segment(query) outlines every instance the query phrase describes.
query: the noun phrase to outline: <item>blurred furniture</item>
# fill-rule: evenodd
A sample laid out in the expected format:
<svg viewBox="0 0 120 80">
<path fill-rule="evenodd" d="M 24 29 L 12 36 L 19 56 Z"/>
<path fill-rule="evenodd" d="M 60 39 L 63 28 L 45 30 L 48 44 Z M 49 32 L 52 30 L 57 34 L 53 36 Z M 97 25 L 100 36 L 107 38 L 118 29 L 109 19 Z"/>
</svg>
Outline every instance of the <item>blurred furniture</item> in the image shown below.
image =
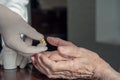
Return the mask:
<svg viewBox="0 0 120 80">
<path fill-rule="evenodd" d="M 44 10 L 34 9 L 30 12 L 32 12 L 31 15 L 31 22 L 33 27 L 39 32 L 45 35 L 57 35 L 58 36 L 66 39 L 67 29 L 66 31 L 67 25 L 67 21 L 66 17 L 67 19 L 66 12 L 66 8 L 54 8 L 56 9 L 48 10 Z"/>
<path fill-rule="evenodd" d="M 65 0 L 55 0 L 51 1 L 47 0 L 30 0 L 31 2 L 31 25 L 39 32 L 45 35 L 46 36 L 55 36 L 59 37 L 63 39 L 67 39 L 67 7 L 66 9 L 67 1 Z"/>
<path fill-rule="evenodd" d="M 38 3 L 34 1 L 34 4 L 32 4 L 31 15 L 31 23 L 32 27 L 34 27 L 38 32 L 42 33 L 45 37 L 50 36 L 58 37 L 63 39 L 66 40 L 67 40 L 67 11 L 66 7 L 56 7 L 49 9 L 41 9 L 37 7 L 39 6 L 33 6 L 35 5 L 39 4 Z M 47 44 L 49 50 L 54 50 L 57 48 L 52 46 L 50 46 L 52 45 Z M 34 43 L 36 43 L 35 40 Z"/>
</svg>

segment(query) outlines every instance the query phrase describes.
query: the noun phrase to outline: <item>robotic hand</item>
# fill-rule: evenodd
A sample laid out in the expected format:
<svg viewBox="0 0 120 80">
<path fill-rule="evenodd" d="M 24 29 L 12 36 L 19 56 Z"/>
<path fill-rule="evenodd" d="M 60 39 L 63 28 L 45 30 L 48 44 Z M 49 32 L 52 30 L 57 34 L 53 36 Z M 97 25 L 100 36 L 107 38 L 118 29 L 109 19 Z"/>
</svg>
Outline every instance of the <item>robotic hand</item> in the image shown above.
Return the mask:
<svg viewBox="0 0 120 80">
<path fill-rule="evenodd" d="M 14 50 L 16 50 L 26 54 L 28 54 L 28 56 L 30 56 L 36 53 L 47 50 L 47 47 L 45 46 L 40 47 L 42 46 L 35 47 L 37 46 L 30 46 L 25 43 L 21 38 L 20 35 L 23 34 L 27 37 L 37 40 L 39 40 L 43 38 L 44 38 L 44 36 L 36 31 L 36 30 L 29 25 L 17 14 L 13 12 L 7 8 L 2 5 L 0 5 L 0 11 L 1 9 L 0 18 L 0 23 L 1 33 L 6 46 Z M 32 54 L 29 54 L 30 53 Z"/>
<path fill-rule="evenodd" d="M 27 56 L 27 57 L 39 52 L 47 50 L 47 49 L 46 45 L 42 46 L 41 45 L 37 46 L 32 46 L 27 44 L 26 41 L 22 41 L 24 40 L 20 37 L 22 33 L 23 34 L 28 38 L 31 38 L 31 40 L 33 39 L 38 40 L 42 39 L 44 37 L 43 35 L 39 33 L 24 21 L 22 17 L 10 10 L 6 7 L 0 4 L 0 11 L 1 9 L 0 18 L 0 28 L 3 39 L 5 43 L 5 45 L 3 47 L 2 53 L 3 53 L 5 54 L 0 54 L 2 58 L 2 55 L 4 60 L 6 56 L 6 60 L 2 61 L 2 59 L 0 60 L 1 64 L 3 64 L 5 69 L 11 69 L 16 68 L 16 64 L 18 66 L 20 66 L 20 68 L 24 68 L 28 61 L 28 58 L 24 57 Z M 5 65 L 9 65 L 10 63 L 11 67 L 9 66 L 10 67 L 5 67 Z M 9 59 L 8 57 L 9 54 Z M 11 55 L 11 59 L 10 57 Z M 18 53 L 20 54 L 17 54 Z"/>
<path fill-rule="evenodd" d="M 4 45 L 0 55 L 0 65 L 3 65 L 4 69 L 13 69 L 17 68 L 17 65 L 19 68 L 23 68 L 28 64 L 26 63 L 30 63 L 31 62 L 30 57 L 29 58 L 27 53 L 26 55 L 20 52 L 18 52 L 9 48 L 8 47 Z M 31 45 L 32 44 L 32 40 L 28 38 L 26 38 L 25 41 L 27 45 Z M 37 46 L 45 46 L 45 44 L 40 44 Z M 22 54 L 24 55 L 21 55 Z"/>
<path fill-rule="evenodd" d="M 13 69 L 17 68 L 17 66 L 20 68 L 24 68 L 30 60 L 29 59 L 29 58 L 22 56 L 24 55 L 19 54 L 19 51 L 17 55 L 17 52 L 5 46 L 4 45 L 0 55 L 0 65 L 3 65 L 4 69 Z"/>
</svg>

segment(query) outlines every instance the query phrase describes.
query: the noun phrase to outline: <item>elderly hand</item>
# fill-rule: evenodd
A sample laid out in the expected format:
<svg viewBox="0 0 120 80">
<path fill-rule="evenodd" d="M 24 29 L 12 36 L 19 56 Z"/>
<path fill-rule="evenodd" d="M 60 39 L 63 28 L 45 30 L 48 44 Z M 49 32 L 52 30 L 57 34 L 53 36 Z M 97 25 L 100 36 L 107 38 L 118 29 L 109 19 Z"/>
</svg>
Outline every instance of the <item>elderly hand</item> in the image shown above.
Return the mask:
<svg viewBox="0 0 120 80">
<path fill-rule="evenodd" d="M 63 56 L 65 57 L 61 57 L 61 54 L 62 49 L 60 48 L 58 48 L 58 51 L 51 51 L 45 52 L 32 56 L 32 61 L 34 66 L 41 72 L 51 78 L 60 78 L 71 79 L 82 78 L 87 79 L 92 77 L 93 73 L 93 71 L 92 73 L 93 69 L 89 64 L 88 67 L 87 66 L 86 68 L 87 64 L 83 65 L 81 65 L 81 62 L 79 58 L 72 58 L 62 55 Z M 47 39 L 49 43 L 55 46 L 70 46 L 76 48 L 74 49 L 78 49 L 78 47 L 77 47 L 73 44 L 70 42 L 65 41 L 58 38 L 47 37 L 49 38 Z M 73 52 L 74 54 L 74 51 Z M 79 66 L 80 65 L 82 66 Z"/>
<path fill-rule="evenodd" d="M 46 75 L 51 78 L 60 78 L 71 79 L 82 78 L 84 79 L 89 78 L 93 79 L 110 80 L 120 80 L 120 74 L 114 70 L 111 66 L 102 59 L 94 52 L 91 51 L 84 48 L 80 48 L 75 46 L 75 45 L 70 42 L 65 41 L 58 38 L 49 37 L 48 39 L 47 39 L 49 43 L 53 45 L 58 47 L 58 51 L 44 52 L 42 54 L 38 54 L 32 57 L 33 63 L 36 68 L 40 71 Z"/>
<path fill-rule="evenodd" d="M 71 79 L 75 79 L 79 78 L 82 79 L 80 78 L 85 79 L 90 79 L 92 77 L 93 73 L 91 72 L 91 68 L 81 68 L 85 66 L 78 66 L 79 60 L 77 59 L 71 60 L 61 57 L 58 53 L 60 52 L 54 51 L 51 52 L 45 52 L 42 54 L 34 55 L 36 56 L 32 57 L 33 65 L 41 72 L 50 78 L 58 78 Z"/>
</svg>

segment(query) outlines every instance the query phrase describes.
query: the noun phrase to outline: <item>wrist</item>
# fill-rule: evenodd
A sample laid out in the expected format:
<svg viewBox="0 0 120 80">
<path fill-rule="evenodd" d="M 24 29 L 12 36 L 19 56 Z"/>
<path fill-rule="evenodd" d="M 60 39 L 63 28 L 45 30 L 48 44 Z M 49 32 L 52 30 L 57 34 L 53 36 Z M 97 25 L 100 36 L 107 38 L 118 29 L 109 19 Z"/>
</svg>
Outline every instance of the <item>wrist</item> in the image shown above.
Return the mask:
<svg viewBox="0 0 120 80">
<path fill-rule="evenodd" d="M 98 74 L 95 76 L 97 79 L 104 80 L 120 80 L 120 73 L 119 73 L 113 69 L 110 65 L 105 62 L 105 66 L 103 66 L 99 67 L 99 71 L 98 69 L 95 74 Z"/>
<path fill-rule="evenodd" d="M 118 72 L 111 68 L 112 69 L 105 70 L 101 75 L 101 79 L 104 80 L 120 80 L 120 74 Z"/>
</svg>

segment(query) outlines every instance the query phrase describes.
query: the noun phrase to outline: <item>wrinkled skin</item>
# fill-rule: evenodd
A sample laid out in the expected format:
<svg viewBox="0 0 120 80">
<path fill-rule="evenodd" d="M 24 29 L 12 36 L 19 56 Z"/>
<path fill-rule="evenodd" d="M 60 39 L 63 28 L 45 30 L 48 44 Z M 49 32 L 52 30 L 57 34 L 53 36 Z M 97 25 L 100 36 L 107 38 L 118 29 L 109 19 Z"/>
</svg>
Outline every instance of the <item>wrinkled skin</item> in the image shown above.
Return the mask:
<svg viewBox="0 0 120 80">
<path fill-rule="evenodd" d="M 112 70 L 111 66 L 107 63 L 94 52 L 91 51 L 84 48 L 80 48 L 74 45 L 73 43 L 62 40 L 58 38 L 48 37 L 47 41 L 52 45 L 58 47 L 57 51 L 44 52 L 37 54 L 33 56 L 32 57 L 32 61 L 34 66 L 41 72 L 51 78 L 57 78 L 74 79 L 80 78 L 84 79 L 88 79 L 89 78 L 93 80 L 120 80 L 120 74 L 113 69 Z"/>
</svg>

